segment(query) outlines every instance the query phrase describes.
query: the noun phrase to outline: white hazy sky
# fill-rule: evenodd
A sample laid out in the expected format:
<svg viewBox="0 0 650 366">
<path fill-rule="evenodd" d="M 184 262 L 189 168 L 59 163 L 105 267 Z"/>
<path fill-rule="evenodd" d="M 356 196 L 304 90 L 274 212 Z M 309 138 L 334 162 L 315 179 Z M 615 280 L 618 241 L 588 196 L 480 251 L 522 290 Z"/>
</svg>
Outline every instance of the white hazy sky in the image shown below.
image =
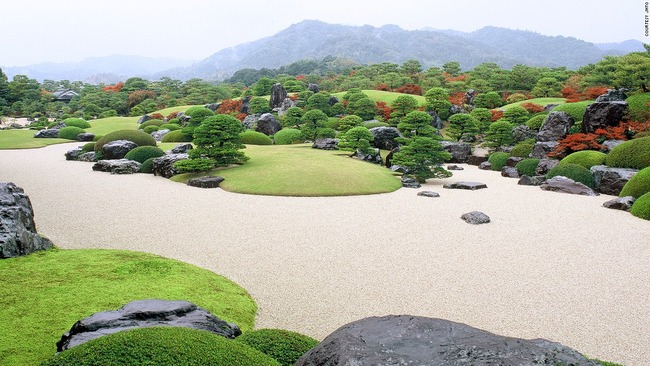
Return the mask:
<svg viewBox="0 0 650 366">
<path fill-rule="evenodd" d="M 405 29 L 412 30 L 427 27 L 465 31 L 473 31 L 487 25 L 534 31 L 545 35 L 574 37 L 591 42 L 616 42 L 633 38 L 650 44 L 644 25 L 645 0 L 399 0 L 368 0 L 364 1 L 344 0 L 250 0 L 244 1 L 226 0 L 109 0 L 9 0 L 0 5 L 0 66 L 20 66 L 44 62 L 79 61 L 87 57 L 117 54 L 159 57 L 164 56 L 193 60 L 200 60 L 222 49 L 269 36 L 305 19 L 315 19 L 330 23 L 353 25 L 374 25 L 395 24 Z"/>
</svg>

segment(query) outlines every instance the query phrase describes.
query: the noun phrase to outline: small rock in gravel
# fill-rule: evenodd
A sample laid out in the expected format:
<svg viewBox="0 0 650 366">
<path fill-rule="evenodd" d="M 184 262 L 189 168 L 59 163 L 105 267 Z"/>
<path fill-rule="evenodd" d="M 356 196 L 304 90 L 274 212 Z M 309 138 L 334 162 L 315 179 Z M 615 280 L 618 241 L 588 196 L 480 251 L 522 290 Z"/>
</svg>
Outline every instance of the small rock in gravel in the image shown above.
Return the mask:
<svg viewBox="0 0 650 366">
<path fill-rule="evenodd" d="M 490 222 L 490 218 L 484 213 L 477 211 L 471 211 L 473 212 L 466 213 L 461 216 L 461 220 L 462 219 L 467 222 L 467 223 L 476 225 L 481 224 L 489 223 Z"/>
<path fill-rule="evenodd" d="M 437 192 L 429 191 L 421 191 L 417 193 L 417 196 L 431 197 L 433 198 L 440 197 L 440 196 Z"/>
</svg>

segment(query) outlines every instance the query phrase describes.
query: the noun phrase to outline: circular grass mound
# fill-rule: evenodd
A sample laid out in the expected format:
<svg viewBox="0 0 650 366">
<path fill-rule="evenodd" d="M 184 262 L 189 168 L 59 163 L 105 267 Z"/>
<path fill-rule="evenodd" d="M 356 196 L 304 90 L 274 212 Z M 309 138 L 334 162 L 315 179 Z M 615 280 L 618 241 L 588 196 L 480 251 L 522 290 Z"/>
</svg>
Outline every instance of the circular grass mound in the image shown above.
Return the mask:
<svg viewBox="0 0 650 366">
<path fill-rule="evenodd" d="M 304 142 L 304 138 L 302 133 L 300 130 L 296 129 L 289 128 L 285 128 L 277 132 L 274 137 L 275 144 L 280 145 L 287 145 L 296 143 L 300 143 Z"/>
<path fill-rule="evenodd" d="M 271 357 L 284 366 L 290 366 L 295 364 L 300 357 L 319 343 L 318 341 L 310 337 L 295 332 L 278 329 L 261 329 L 245 333 L 237 338 L 236 341 L 246 344 Z"/>
<path fill-rule="evenodd" d="M 90 128 L 91 126 L 87 121 L 81 118 L 68 118 L 63 121 L 63 123 L 67 126 L 71 126 L 78 127 L 83 129 Z"/>
<path fill-rule="evenodd" d="M 148 126 L 143 129 L 142 129 L 145 133 L 150 134 L 155 131 L 158 131 L 160 129 L 159 126 L 151 125 L 152 126 Z"/>
<path fill-rule="evenodd" d="M 647 120 L 650 116 L 650 108 L 647 103 L 650 103 L 650 93 L 641 93 L 639 94 L 633 95 L 627 98 L 626 101 L 628 104 L 628 110 L 627 112 L 631 120 L 637 121 L 641 122 Z"/>
<path fill-rule="evenodd" d="M 529 158 L 523 160 L 516 164 L 515 168 L 520 176 L 526 175 L 531 177 L 536 175 L 536 169 L 539 163 L 540 159 Z"/>
<path fill-rule="evenodd" d="M 153 157 L 155 158 L 150 158 L 146 160 L 142 163 L 140 168 L 139 173 L 144 173 L 149 174 L 153 173 L 153 161 L 157 158 Z"/>
<path fill-rule="evenodd" d="M 619 195 L 620 197 L 631 196 L 638 198 L 646 193 L 650 192 L 650 166 L 641 170 L 634 175 L 624 186 L 621 191 Z"/>
<path fill-rule="evenodd" d="M 165 152 L 161 149 L 155 146 L 139 146 L 134 149 L 130 150 L 125 156 L 126 159 L 136 161 L 142 164 L 149 158 L 154 158 L 159 157 L 165 155 Z"/>
<path fill-rule="evenodd" d="M 567 103 L 557 106 L 551 111 L 558 112 L 562 111 L 570 115 L 576 123 L 583 120 L 583 117 L 586 111 L 587 106 L 593 102 L 590 101 L 582 101 L 584 102 Z"/>
<path fill-rule="evenodd" d="M 650 192 L 644 194 L 635 201 L 631 208 L 630 212 L 635 216 L 646 220 L 650 220 Z"/>
<path fill-rule="evenodd" d="M 82 151 L 85 152 L 89 152 L 94 151 L 95 146 L 95 142 L 88 142 L 82 146 Z"/>
<path fill-rule="evenodd" d="M 180 327 L 151 327 L 149 328 L 138 328 L 101 337 L 62 352 L 40 365 L 45 366 L 62 366 L 85 365 L 109 366 L 126 365 L 133 366 L 144 365 L 171 366 L 175 365 L 248 366 L 266 365 L 273 366 L 279 365 L 273 358 L 241 342 L 236 342 L 206 331 Z"/>
<path fill-rule="evenodd" d="M 558 164 L 577 164 L 583 166 L 588 169 L 593 166 L 605 164 L 605 161 L 608 155 L 599 151 L 587 150 L 582 150 L 570 154 L 561 160 Z"/>
<path fill-rule="evenodd" d="M 263 133 L 251 130 L 247 130 L 244 132 L 240 133 L 240 142 L 244 144 L 251 145 L 272 145 L 273 141 L 270 137 Z"/>
<path fill-rule="evenodd" d="M 563 176 L 571 179 L 577 182 L 583 183 L 585 185 L 593 189 L 595 188 L 595 180 L 593 175 L 589 169 L 581 165 L 575 164 L 559 164 L 550 170 L 547 174 L 547 179 L 557 176 Z"/>
<path fill-rule="evenodd" d="M 95 147 L 95 151 L 102 151 L 103 146 L 107 143 L 114 141 L 121 140 L 126 140 L 131 141 L 140 146 L 157 146 L 155 139 L 150 135 L 140 130 L 119 130 L 107 134 L 100 138 L 96 143 Z"/>
<path fill-rule="evenodd" d="M 156 119 L 152 119 L 140 124 L 139 129 L 145 129 L 146 127 L 153 126 L 159 127 L 166 123 L 162 120 Z"/>
<path fill-rule="evenodd" d="M 192 142 L 192 136 L 183 132 L 183 131 L 179 129 L 170 132 L 164 135 L 162 139 L 163 144 L 164 143 L 183 142 Z"/>
<path fill-rule="evenodd" d="M 160 129 L 167 129 L 171 131 L 173 131 L 181 129 L 181 128 L 178 124 L 172 123 L 167 123 L 160 126 Z"/>
<path fill-rule="evenodd" d="M 59 130 L 58 138 L 66 139 L 71 140 L 77 140 L 77 135 L 78 135 L 85 132 L 82 128 L 73 126 L 66 126 L 68 127 L 64 127 Z"/>
<path fill-rule="evenodd" d="M 608 154 L 605 162 L 607 166 L 614 167 L 638 169 L 642 169 L 650 166 L 650 137 L 644 137 L 627 141 L 613 148 Z"/>
<path fill-rule="evenodd" d="M 504 166 L 506 165 L 507 161 L 507 160 L 510 156 L 510 154 L 505 152 L 495 152 L 489 156 L 488 160 L 491 164 L 491 169 L 495 171 L 501 171 Z"/>
<path fill-rule="evenodd" d="M 511 156 L 516 157 L 520 157 L 527 158 L 532 152 L 534 145 L 534 143 L 522 142 L 523 143 L 519 143 L 513 147 L 510 153 Z"/>
</svg>

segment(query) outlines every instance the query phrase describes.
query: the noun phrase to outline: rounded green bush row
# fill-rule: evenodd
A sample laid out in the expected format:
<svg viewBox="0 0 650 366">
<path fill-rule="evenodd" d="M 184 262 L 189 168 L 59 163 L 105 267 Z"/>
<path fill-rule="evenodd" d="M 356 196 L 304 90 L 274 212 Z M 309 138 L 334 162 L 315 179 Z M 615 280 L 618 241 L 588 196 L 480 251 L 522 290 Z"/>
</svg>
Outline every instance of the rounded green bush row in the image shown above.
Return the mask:
<svg viewBox="0 0 650 366">
<path fill-rule="evenodd" d="M 650 192 L 644 194 L 637 199 L 632 206 L 630 211 L 632 215 L 646 220 L 650 220 Z"/>
<path fill-rule="evenodd" d="M 144 173 L 151 174 L 153 169 L 153 161 L 157 158 L 153 157 L 146 160 L 142 163 L 139 171 L 140 173 Z"/>
<path fill-rule="evenodd" d="M 584 102 L 579 102 L 562 104 L 556 107 L 551 111 L 556 112 L 561 112 L 559 111 L 565 112 L 571 116 L 576 123 L 583 120 L 583 117 L 587 107 L 590 104 L 594 102 L 590 101 L 582 101 Z"/>
<path fill-rule="evenodd" d="M 144 163 L 147 159 L 159 157 L 165 155 L 165 152 L 161 149 L 155 146 L 139 146 L 131 150 L 125 155 L 125 159 L 136 161 L 140 163 Z"/>
<path fill-rule="evenodd" d="M 516 157 L 522 157 L 527 158 L 532 152 L 534 145 L 533 143 L 523 142 L 524 143 L 519 143 L 513 147 L 510 153 L 511 156 Z"/>
<path fill-rule="evenodd" d="M 387 123 L 383 122 L 377 122 L 368 122 L 363 125 L 369 129 L 376 127 L 386 127 L 391 126 Z"/>
<path fill-rule="evenodd" d="M 140 146 L 157 146 L 155 139 L 150 135 L 140 130 L 119 130 L 107 134 L 100 138 L 96 143 L 95 147 L 95 151 L 101 151 L 105 144 L 113 141 L 122 140 L 126 140 L 131 141 Z"/>
<path fill-rule="evenodd" d="M 73 126 L 68 126 L 60 129 L 58 134 L 58 138 L 72 140 L 77 140 L 77 135 L 86 132 L 81 128 Z"/>
<path fill-rule="evenodd" d="M 604 165 L 606 160 L 607 154 L 603 153 L 599 151 L 587 150 L 582 150 L 570 154 L 561 160 L 558 164 L 577 164 L 589 169 L 593 166 L 600 165 Z"/>
<path fill-rule="evenodd" d="M 536 175 L 536 169 L 539 163 L 540 159 L 530 158 L 523 160 L 516 164 L 515 168 L 520 176 L 526 175 L 531 177 Z"/>
<path fill-rule="evenodd" d="M 160 126 L 166 123 L 162 120 L 156 119 L 152 119 L 140 124 L 139 129 L 143 129 L 143 131 L 146 127 L 153 126 Z"/>
<path fill-rule="evenodd" d="M 304 138 L 302 132 L 297 129 L 286 128 L 277 132 L 274 137 L 275 144 L 282 145 L 286 145 L 296 143 L 300 143 L 304 142 Z"/>
<path fill-rule="evenodd" d="M 192 136 L 184 133 L 183 134 L 182 130 L 175 130 L 168 133 L 162 138 L 162 142 L 192 142 Z"/>
<path fill-rule="evenodd" d="M 245 333 L 237 338 L 236 341 L 246 344 L 271 357 L 284 366 L 290 366 L 295 364 L 300 357 L 319 343 L 318 341 L 310 337 L 295 332 L 278 329 L 261 329 Z"/>
<path fill-rule="evenodd" d="M 626 101 L 628 104 L 628 108 L 627 112 L 631 120 L 641 122 L 647 120 L 650 116 L 650 108 L 647 103 L 650 103 L 650 93 L 641 93 L 639 94 L 633 95 L 627 98 Z"/>
<path fill-rule="evenodd" d="M 152 132 L 157 131 L 159 130 L 159 126 L 152 125 L 150 126 L 146 126 L 143 130 L 143 132 L 150 134 Z"/>
<path fill-rule="evenodd" d="M 641 169 L 650 166 L 650 137 L 643 137 L 627 141 L 613 148 L 608 154 L 605 162 L 607 166 L 624 168 Z"/>
<path fill-rule="evenodd" d="M 92 127 L 91 126 L 87 121 L 81 118 L 68 118 L 63 121 L 63 123 L 67 126 L 71 126 L 78 127 L 83 129 L 88 128 Z"/>
<path fill-rule="evenodd" d="M 571 179 L 577 182 L 583 183 L 585 185 L 591 188 L 595 188 L 595 180 L 593 175 L 589 169 L 581 165 L 575 164 L 559 164 L 550 170 L 547 174 L 547 178 L 549 179 L 556 176 L 563 176 Z"/>
<path fill-rule="evenodd" d="M 88 142 L 82 146 L 82 151 L 85 152 L 89 152 L 94 151 L 95 145 L 97 143 L 93 142 Z"/>
<path fill-rule="evenodd" d="M 275 360 L 261 352 L 241 342 L 237 342 L 206 331 L 180 327 L 149 327 L 123 331 L 101 337 L 69 349 L 60 353 L 40 365 L 43 366 L 62 366 L 85 365 L 109 366 L 126 365 L 134 366 L 145 365 L 202 365 L 225 366 L 250 366 L 263 365 L 276 366 L 280 364 Z"/>
<path fill-rule="evenodd" d="M 625 184 L 620 193 L 619 196 L 623 197 L 626 196 L 632 196 L 638 198 L 644 194 L 650 192 L 650 167 L 646 167 L 638 172 Z"/>
<path fill-rule="evenodd" d="M 491 165 L 491 169 L 495 171 L 501 171 L 502 169 L 506 164 L 507 160 L 510 156 L 510 154 L 505 152 L 497 152 L 493 153 L 489 156 L 488 161 Z"/>
<path fill-rule="evenodd" d="M 257 145 L 271 145 L 273 142 L 270 137 L 263 133 L 251 130 L 247 130 L 244 132 L 240 133 L 240 142 L 244 144 Z"/>
<path fill-rule="evenodd" d="M 159 129 L 167 129 L 171 131 L 179 130 L 181 128 L 178 124 L 174 123 L 167 123 L 162 125 L 161 125 Z"/>
</svg>

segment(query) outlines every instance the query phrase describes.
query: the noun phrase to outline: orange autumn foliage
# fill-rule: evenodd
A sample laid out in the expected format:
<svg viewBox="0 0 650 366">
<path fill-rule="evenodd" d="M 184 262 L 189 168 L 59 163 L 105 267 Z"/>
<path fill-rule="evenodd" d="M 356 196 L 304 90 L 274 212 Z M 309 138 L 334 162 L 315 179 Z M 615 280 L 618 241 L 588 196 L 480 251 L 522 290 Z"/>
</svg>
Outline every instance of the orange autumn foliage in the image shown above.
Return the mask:
<svg viewBox="0 0 650 366">
<path fill-rule="evenodd" d="M 377 100 L 376 105 L 377 110 L 382 117 L 386 121 L 390 119 L 390 116 L 393 111 L 387 104 L 386 102 L 378 101 Z"/>
<path fill-rule="evenodd" d="M 162 114 L 158 113 L 154 113 L 149 116 L 153 119 L 161 120 L 164 120 L 164 116 Z"/>
<path fill-rule="evenodd" d="M 219 107 L 216 112 L 216 113 L 221 114 L 235 114 L 239 113 L 239 111 L 242 105 L 242 101 L 240 100 L 225 99 L 221 103 Z"/>
<path fill-rule="evenodd" d="M 490 110 L 490 111 L 492 115 L 492 122 L 494 122 L 502 118 L 504 113 L 503 111 L 496 109 L 495 109 Z"/>
<path fill-rule="evenodd" d="M 382 83 L 380 83 L 375 86 L 375 90 L 386 91 L 391 91 L 391 88 L 387 85 L 389 84 Z"/>
<path fill-rule="evenodd" d="M 419 85 L 411 84 L 406 84 L 394 90 L 397 91 L 395 92 L 416 95 L 422 95 L 422 89 Z"/>
<path fill-rule="evenodd" d="M 448 99 L 448 101 L 454 105 L 458 105 L 461 106 L 464 104 L 465 100 L 465 94 L 461 92 L 453 92 L 455 93 L 451 93 Z"/>
<path fill-rule="evenodd" d="M 112 85 L 106 86 L 102 88 L 102 91 L 107 92 L 111 91 L 112 92 L 119 92 L 123 86 L 124 84 L 123 82 L 119 82 L 114 85 Z"/>
<path fill-rule="evenodd" d="M 521 104 L 519 105 L 532 114 L 535 113 L 543 112 L 545 108 L 541 105 L 534 103 L 530 102 L 526 102 Z"/>
<path fill-rule="evenodd" d="M 167 120 L 172 120 L 170 119 L 176 118 L 179 112 L 174 112 L 170 113 L 167 117 Z"/>
</svg>

